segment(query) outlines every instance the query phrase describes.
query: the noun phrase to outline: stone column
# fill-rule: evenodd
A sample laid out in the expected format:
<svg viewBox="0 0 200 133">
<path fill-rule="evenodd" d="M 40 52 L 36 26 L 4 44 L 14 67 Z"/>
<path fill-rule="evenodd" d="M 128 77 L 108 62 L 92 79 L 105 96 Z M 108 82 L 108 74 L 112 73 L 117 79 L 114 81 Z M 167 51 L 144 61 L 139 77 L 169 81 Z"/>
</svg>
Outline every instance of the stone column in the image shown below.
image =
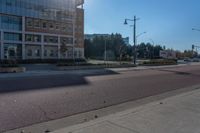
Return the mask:
<svg viewBox="0 0 200 133">
<path fill-rule="evenodd" d="M 25 44 L 26 40 L 25 39 L 25 17 L 22 17 L 22 59 L 25 60 L 26 58 Z"/>
<path fill-rule="evenodd" d="M 22 59 L 25 60 L 26 59 L 26 55 L 25 44 L 25 33 L 23 31 L 22 36 Z"/>
<path fill-rule="evenodd" d="M 77 13 L 76 15 L 77 10 L 75 9 L 74 13 L 73 24 L 73 59 L 75 59 L 75 55 L 74 57 L 75 51 L 75 47 L 76 43 L 75 45 L 76 41 L 76 21 Z"/>
<path fill-rule="evenodd" d="M 44 35 L 42 35 L 41 38 L 41 59 L 44 59 Z"/>
<path fill-rule="evenodd" d="M 61 54 L 60 50 L 61 40 L 60 38 L 62 37 L 58 36 L 58 59 L 61 59 Z"/>
<path fill-rule="evenodd" d="M 0 56 L 2 61 L 4 58 L 4 40 L 3 42 L 4 38 L 4 35 L 2 30 L 1 33 L 1 40 L 0 38 L 1 42 L 1 48 L 0 46 L 1 53 L 0 51 L 1 54 Z"/>
</svg>

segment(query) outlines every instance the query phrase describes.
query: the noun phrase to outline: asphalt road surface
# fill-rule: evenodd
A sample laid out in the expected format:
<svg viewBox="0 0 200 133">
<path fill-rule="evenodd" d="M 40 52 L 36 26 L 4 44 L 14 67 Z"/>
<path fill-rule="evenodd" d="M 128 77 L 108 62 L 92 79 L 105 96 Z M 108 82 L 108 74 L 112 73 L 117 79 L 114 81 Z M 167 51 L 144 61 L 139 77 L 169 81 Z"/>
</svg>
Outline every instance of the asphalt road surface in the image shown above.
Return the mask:
<svg viewBox="0 0 200 133">
<path fill-rule="evenodd" d="M 177 68 L 162 68 L 154 70 L 130 71 L 117 73 L 117 72 L 101 70 L 97 71 L 88 71 L 84 73 L 68 74 L 49 76 L 42 76 L 10 78 L 0 79 L 0 133 L 12 129 L 13 129 L 60 118 L 83 112 L 89 111 L 121 103 L 167 92 L 173 90 L 200 84 L 200 66 L 185 66 Z"/>
</svg>

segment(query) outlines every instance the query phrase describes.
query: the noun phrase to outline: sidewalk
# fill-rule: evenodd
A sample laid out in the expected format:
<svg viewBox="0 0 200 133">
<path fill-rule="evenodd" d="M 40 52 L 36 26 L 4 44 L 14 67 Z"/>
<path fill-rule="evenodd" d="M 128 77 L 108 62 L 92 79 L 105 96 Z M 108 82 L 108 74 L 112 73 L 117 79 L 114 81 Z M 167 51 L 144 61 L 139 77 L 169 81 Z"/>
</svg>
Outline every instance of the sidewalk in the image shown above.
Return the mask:
<svg viewBox="0 0 200 133">
<path fill-rule="evenodd" d="M 53 75 L 68 74 L 82 74 L 95 73 L 99 73 L 108 71 L 119 72 L 134 71 L 144 70 L 153 69 L 168 68 L 181 67 L 189 65 L 187 64 L 181 64 L 179 65 L 160 66 L 145 66 L 131 67 L 117 68 L 113 68 L 97 69 L 75 70 L 62 70 L 64 71 L 56 70 L 29 70 L 23 73 L 0 73 L 0 79 L 11 78 L 29 77 L 36 76 L 49 76 Z M 196 64 L 191 64 L 194 65 L 200 65 L 200 63 Z"/>
<path fill-rule="evenodd" d="M 122 112 L 100 118 L 92 121 L 77 125 L 58 130 L 52 133 L 199 133 L 200 131 L 200 89 L 195 89 L 195 90 L 167 98 L 161 101 L 157 101 L 135 108 L 130 109 Z"/>
</svg>

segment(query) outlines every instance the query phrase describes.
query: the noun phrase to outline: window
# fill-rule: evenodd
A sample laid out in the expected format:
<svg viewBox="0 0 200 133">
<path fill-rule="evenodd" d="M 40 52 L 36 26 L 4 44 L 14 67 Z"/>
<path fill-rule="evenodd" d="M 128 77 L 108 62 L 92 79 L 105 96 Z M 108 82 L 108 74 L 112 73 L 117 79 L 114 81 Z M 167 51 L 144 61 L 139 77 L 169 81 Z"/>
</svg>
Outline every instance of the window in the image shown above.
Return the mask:
<svg viewBox="0 0 200 133">
<path fill-rule="evenodd" d="M 12 6 L 13 5 L 12 0 L 7 0 L 6 2 L 6 6 Z"/>
<path fill-rule="evenodd" d="M 27 17 L 26 22 L 27 27 L 33 27 L 33 20 L 34 19 L 28 18 Z"/>
<path fill-rule="evenodd" d="M 34 42 L 40 42 L 40 40 L 39 36 L 33 36 L 34 40 Z"/>
<path fill-rule="evenodd" d="M 54 51 L 52 50 L 50 50 L 50 56 L 53 57 L 54 57 Z"/>
<path fill-rule="evenodd" d="M 27 42 L 41 42 L 41 36 L 40 35 L 36 35 L 26 34 L 25 39 Z"/>
<path fill-rule="evenodd" d="M 58 37 L 52 36 L 44 36 L 44 42 L 49 43 L 58 43 Z"/>
<path fill-rule="evenodd" d="M 73 44 L 73 38 L 71 37 L 61 37 L 61 43 L 69 44 Z"/>
<path fill-rule="evenodd" d="M 73 52 L 71 51 L 68 52 L 68 57 L 71 58 L 73 57 Z"/>
<path fill-rule="evenodd" d="M 40 21 L 38 20 L 34 20 L 34 27 L 36 28 L 40 28 Z"/>
<path fill-rule="evenodd" d="M 49 27 L 50 29 L 54 29 L 54 27 L 53 23 L 49 23 Z"/>
<path fill-rule="evenodd" d="M 20 44 L 10 43 L 5 43 L 4 46 L 4 58 L 7 59 L 21 59 L 22 55 L 22 46 Z"/>
<path fill-rule="evenodd" d="M 12 16 L 4 15 L 0 15 L 0 28 L 3 29 L 10 30 L 14 30 L 21 31 L 22 29 L 22 18 L 20 17 Z"/>
<path fill-rule="evenodd" d="M 79 50 L 79 58 L 83 57 L 82 56 L 82 51 Z"/>
<path fill-rule="evenodd" d="M 44 50 L 44 55 L 46 58 L 47 54 L 47 50 Z"/>
<path fill-rule="evenodd" d="M 32 50 L 30 49 L 28 49 L 27 54 L 27 56 L 32 56 Z"/>
<path fill-rule="evenodd" d="M 59 30 L 59 24 L 57 22 L 55 29 L 56 27 L 56 30 Z"/>
<path fill-rule="evenodd" d="M 77 59 L 77 51 L 74 51 L 74 55 Z"/>
<path fill-rule="evenodd" d="M 9 33 L 5 32 L 4 35 L 4 40 L 11 41 L 22 41 L 22 34 L 14 33 Z"/>
<path fill-rule="evenodd" d="M 35 51 L 35 56 L 40 56 L 40 51 L 41 50 L 37 49 Z"/>
<path fill-rule="evenodd" d="M 47 23 L 45 22 L 43 22 L 42 25 L 43 28 L 47 28 Z"/>
</svg>

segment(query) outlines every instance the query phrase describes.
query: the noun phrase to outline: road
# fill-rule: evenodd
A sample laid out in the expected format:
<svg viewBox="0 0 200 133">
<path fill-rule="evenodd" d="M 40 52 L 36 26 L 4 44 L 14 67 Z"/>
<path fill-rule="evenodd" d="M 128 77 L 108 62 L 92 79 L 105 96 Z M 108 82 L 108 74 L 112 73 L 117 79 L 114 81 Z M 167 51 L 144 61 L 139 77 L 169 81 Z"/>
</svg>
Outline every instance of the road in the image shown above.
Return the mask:
<svg viewBox="0 0 200 133">
<path fill-rule="evenodd" d="M 186 66 L 171 68 L 164 68 L 136 71 L 125 71 L 117 72 L 104 70 L 94 71 L 90 71 L 79 73 L 74 73 L 53 75 L 26 77 L 0 78 L 0 133 L 8 130 L 26 126 L 38 123 L 56 119 L 88 111 L 118 104 L 129 101 L 163 93 L 169 91 L 200 84 L 200 65 L 196 65 L 194 66 Z"/>
</svg>

